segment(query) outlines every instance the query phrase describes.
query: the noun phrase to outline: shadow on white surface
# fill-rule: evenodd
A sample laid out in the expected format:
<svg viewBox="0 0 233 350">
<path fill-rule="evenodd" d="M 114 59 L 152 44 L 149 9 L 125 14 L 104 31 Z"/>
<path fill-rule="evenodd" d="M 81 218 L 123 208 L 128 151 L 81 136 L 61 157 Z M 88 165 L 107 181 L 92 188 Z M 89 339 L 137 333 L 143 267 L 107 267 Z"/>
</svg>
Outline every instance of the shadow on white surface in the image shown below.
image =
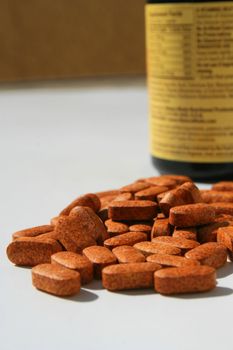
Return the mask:
<svg viewBox="0 0 233 350">
<path fill-rule="evenodd" d="M 95 294 L 91 292 L 81 288 L 80 293 L 68 298 L 65 298 L 65 299 L 77 302 L 92 302 L 98 299 L 98 296 Z"/>
<path fill-rule="evenodd" d="M 130 290 L 120 291 L 112 292 L 110 293 L 122 294 L 128 296 L 139 296 L 146 295 L 155 294 L 155 291 L 152 289 L 138 289 L 134 290 Z"/>
<path fill-rule="evenodd" d="M 217 286 L 216 288 L 211 291 L 208 292 L 198 293 L 193 294 L 195 293 L 177 295 L 167 296 L 165 297 L 170 297 L 181 299 L 200 299 L 207 298 L 220 297 L 224 297 L 233 294 L 233 289 L 227 287 L 223 287 Z"/>
<path fill-rule="evenodd" d="M 232 274 L 233 274 L 233 263 L 231 262 L 227 262 L 223 267 L 218 270 L 217 271 L 217 278 L 223 278 L 228 276 Z"/>
</svg>

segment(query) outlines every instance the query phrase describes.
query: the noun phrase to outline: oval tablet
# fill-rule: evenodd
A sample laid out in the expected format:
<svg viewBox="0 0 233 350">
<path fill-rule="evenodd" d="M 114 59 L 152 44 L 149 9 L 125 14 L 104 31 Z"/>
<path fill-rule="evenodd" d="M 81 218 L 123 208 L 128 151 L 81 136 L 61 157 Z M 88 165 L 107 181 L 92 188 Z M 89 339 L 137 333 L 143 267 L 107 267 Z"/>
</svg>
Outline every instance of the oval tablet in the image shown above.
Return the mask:
<svg viewBox="0 0 233 350">
<path fill-rule="evenodd" d="M 80 276 L 79 272 L 71 270 L 61 266 L 50 264 L 41 264 L 32 268 L 32 283 L 36 288 L 49 293 L 59 296 L 67 296 L 75 294 L 80 291 Z"/>
<path fill-rule="evenodd" d="M 128 246 L 124 245 L 126 246 L 121 246 L 117 247 L 112 250 L 113 254 L 116 256 L 119 263 L 128 263 L 145 262 L 145 256 L 139 251 L 133 247 L 132 246 Z"/>
<path fill-rule="evenodd" d="M 216 286 L 216 276 L 215 269 L 211 267 L 207 266 L 193 266 L 189 267 L 175 267 L 162 269 L 154 273 L 154 286 L 156 291 L 162 294 L 170 294 L 191 293 L 208 291 L 212 289 Z"/>
<path fill-rule="evenodd" d="M 224 248 L 224 245 L 214 242 L 208 242 L 210 243 L 205 243 L 189 251 L 184 256 L 188 259 L 193 259 L 198 261 L 203 265 L 207 265 L 217 269 L 217 268 L 221 267 L 226 263 L 227 259 L 227 250 L 225 246 Z"/>
<path fill-rule="evenodd" d="M 149 262 L 154 262 L 159 264 L 163 266 L 164 267 L 178 267 L 193 266 L 197 266 L 201 264 L 197 261 L 189 259 L 186 259 L 185 257 L 173 255 L 163 254 L 154 254 L 149 256 L 148 256 L 146 260 Z"/>
<path fill-rule="evenodd" d="M 159 243 L 167 244 L 178 248 L 181 249 L 181 252 L 184 253 L 200 245 L 197 241 L 185 239 L 186 238 L 181 238 L 170 236 L 161 236 L 152 239 L 152 242 Z"/>
<path fill-rule="evenodd" d="M 57 241 L 47 238 L 46 240 L 45 238 L 40 240 L 39 238 L 22 237 L 10 243 L 7 248 L 7 255 L 10 261 L 15 264 L 21 266 L 33 266 L 44 263 L 49 263 L 51 260 L 51 255 L 57 252 L 62 250 L 61 246 Z"/>
<path fill-rule="evenodd" d="M 43 226 L 38 226 L 18 231 L 12 234 L 12 236 L 13 240 L 14 240 L 21 237 L 35 237 L 40 235 L 46 233 L 50 232 L 54 230 L 54 227 L 51 225 L 41 225 Z"/>
<path fill-rule="evenodd" d="M 140 263 L 135 263 L 112 265 L 107 267 L 103 269 L 102 274 L 102 279 L 103 287 L 111 291 L 124 290 L 130 289 L 149 288 L 153 287 L 153 276 L 154 272 L 161 268 L 159 264 L 153 263 L 144 262 Z"/>
<path fill-rule="evenodd" d="M 108 239 L 104 241 L 104 246 L 110 249 L 112 249 L 118 246 L 126 245 L 130 245 L 131 246 L 139 242 L 146 241 L 147 239 L 147 234 L 142 232 L 129 232 L 122 234 Z"/>
<path fill-rule="evenodd" d="M 158 242 L 157 243 L 153 242 L 142 242 L 135 244 L 134 247 L 135 248 L 140 251 L 140 252 L 146 256 L 158 253 L 159 254 L 179 255 L 181 254 L 181 250 L 179 248 L 166 244 L 165 244 Z"/>
<path fill-rule="evenodd" d="M 174 207 L 170 209 L 169 219 L 169 223 L 172 225 L 182 227 L 187 227 L 201 225 L 210 223 L 214 221 L 215 215 L 215 211 L 213 207 L 207 204 L 203 203 L 199 203 L 197 204 L 191 204 Z"/>
</svg>

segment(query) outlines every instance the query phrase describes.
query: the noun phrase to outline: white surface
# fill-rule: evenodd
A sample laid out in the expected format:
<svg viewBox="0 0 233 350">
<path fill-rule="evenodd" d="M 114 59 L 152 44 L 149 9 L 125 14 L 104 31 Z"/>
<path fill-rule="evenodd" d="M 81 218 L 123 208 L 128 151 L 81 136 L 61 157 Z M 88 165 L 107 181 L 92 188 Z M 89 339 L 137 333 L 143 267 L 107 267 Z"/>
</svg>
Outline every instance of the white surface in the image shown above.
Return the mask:
<svg viewBox="0 0 233 350">
<path fill-rule="evenodd" d="M 45 84 L 41 87 L 30 85 L 19 86 L 14 88 L 2 87 L 0 91 L 0 148 L 1 170 L 0 193 L 0 266 L 0 342 L 2 350 L 29 350 L 100 349 L 104 350 L 131 349 L 185 350 L 233 348 L 232 325 L 233 304 L 232 299 L 233 268 L 230 263 L 219 271 L 218 287 L 210 293 L 176 297 L 164 297 L 149 291 L 111 293 L 101 289 L 99 283 L 95 282 L 82 290 L 81 294 L 69 299 L 57 298 L 38 291 L 32 287 L 30 270 L 13 266 L 6 258 L 5 249 L 11 238 L 11 233 L 23 228 L 46 223 L 54 216 L 71 200 L 82 193 L 119 187 L 143 176 L 151 176 L 156 173 L 149 160 L 147 134 L 147 96 L 143 80 L 127 80 L 84 81 L 61 84 Z"/>
</svg>

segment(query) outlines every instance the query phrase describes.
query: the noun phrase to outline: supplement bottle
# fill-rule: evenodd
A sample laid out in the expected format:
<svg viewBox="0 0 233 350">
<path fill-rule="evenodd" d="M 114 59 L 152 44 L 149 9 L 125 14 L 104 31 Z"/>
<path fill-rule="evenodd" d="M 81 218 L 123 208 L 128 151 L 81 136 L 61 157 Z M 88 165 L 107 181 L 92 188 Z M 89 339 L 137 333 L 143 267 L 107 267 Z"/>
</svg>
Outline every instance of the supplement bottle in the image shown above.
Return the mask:
<svg viewBox="0 0 233 350">
<path fill-rule="evenodd" d="M 150 113 L 150 145 L 153 163 L 162 173 L 173 173 L 189 175 L 195 179 L 204 180 L 227 178 L 233 177 L 233 1 L 161 1 L 151 0 L 146 3 L 146 33 L 147 67 Z"/>
</svg>

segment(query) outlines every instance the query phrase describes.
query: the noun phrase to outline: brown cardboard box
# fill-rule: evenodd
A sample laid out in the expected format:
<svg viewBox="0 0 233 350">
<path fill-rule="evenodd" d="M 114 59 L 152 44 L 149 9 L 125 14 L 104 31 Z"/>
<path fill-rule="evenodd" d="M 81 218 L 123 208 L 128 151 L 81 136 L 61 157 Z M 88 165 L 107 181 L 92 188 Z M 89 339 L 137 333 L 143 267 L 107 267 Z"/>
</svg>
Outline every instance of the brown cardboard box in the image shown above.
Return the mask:
<svg viewBox="0 0 233 350">
<path fill-rule="evenodd" d="M 144 73 L 145 68 L 144 55 L 144 0 L 20 0 L 0 0 L 0 81 L 28 80 L 62 78 L 72 78 L 86 76 L 137 74 Z"/>
</svg>

